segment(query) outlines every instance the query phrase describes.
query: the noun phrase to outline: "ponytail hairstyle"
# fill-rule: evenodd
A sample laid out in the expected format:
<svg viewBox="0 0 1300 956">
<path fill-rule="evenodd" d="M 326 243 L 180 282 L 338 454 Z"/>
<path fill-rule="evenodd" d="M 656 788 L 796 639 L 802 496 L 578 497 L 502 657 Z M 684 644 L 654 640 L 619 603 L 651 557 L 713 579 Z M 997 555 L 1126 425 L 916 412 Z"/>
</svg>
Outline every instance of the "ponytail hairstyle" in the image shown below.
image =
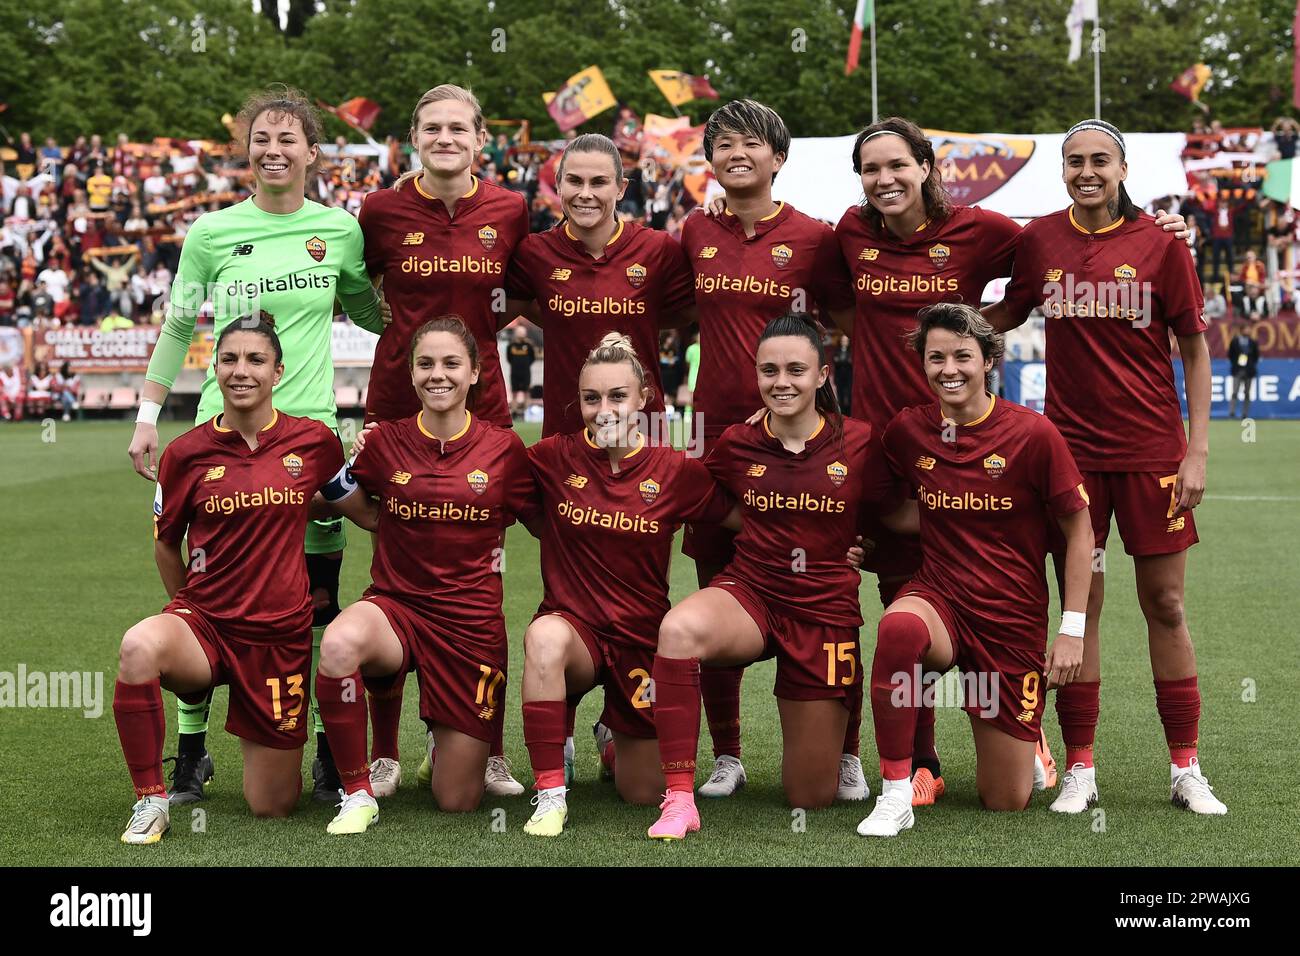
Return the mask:
<svg viewBox="0 0 1300 956">
<path fill-rule="evenodd" d="M 612 331 L 603 336 L 599 343 L 589 353 L 579 374 L 589 366 L 601 364 L 617 364 L 626 363 L 630 365 L 637 380 L 639 390 L 653 392 L 653 386 L 647 386 L 645 370 L 629 337 L 622 332 Z"/>
<path fill-rule="evenodd" d="M 624 182 L 622 157 L 617 147 L 609 137 L 596 133 L 586 133 L 578 136 L 566 145 L 560 156 L 556 176 L 557 186 L 562 179 L 567 158 L 574 153 L 605 153 L 611 160 L 616 184 L 621 186 Z"/>
<path fill-rule="evenodd" d="M 1098 131 L 1107 135 L 1113 140 L 1118 148 L 1121 162 L 1126 162 L 1126 146 L 1122 135 L 1118 128 L 1102 120 L 1094 118 L 1078 122 L 1066 132 L 1062 142 L 1062 158 L 1064 163 L 1066 152 L 1066 145 L 1071 137 L 1077 133 L 1088 130 Z M 1128 194 L 1124 183 L 1120 181 L 1118 193 L 1118 204 L 1120 217 L 1127 222 L 1133 222 L 1141 215 L 1141 209 L 1134 204 Z"/>
<path fill-rule="evenodd" d="M 246 157 L 250 150 L 253 124 L 264 113 L 269 113 L 273 121 L 284 116 L 291 116 L 299 121 L 308 146 L 319 147 L 322 133 L 319 113 L 308 98 L 300 91 L 282 84 L 273 84 L 266 89 L 255 93 L 246 99 L 236 118 L 236 128 L 242 128 Z M 321 156 L 318 148 L 316 159 L 305 170 L 309 177 L 319 168 Z"/>
<path fill-rule="evenodd" d="M 214 355 L 219 353 L 223 343 L 229 335 L 238 332 L 251 332 L 262 336 L 270 342 L 274 353 L 276 366 L 283 364 L 283 352 L 280 340 L 274 329 L 274 317 L 268 313 L 258 310 L 250 313 L 242 314 L 226 325 L 216 338 L 213 349 Z"/>
<path fill-rule="evenodd" d="M 417 329 L 412 337 L 408 353 L 408 366 L 413 374 L 416 355 L 419 344 L 426 335 L 437 332 L 447 332 L 457 337 L 465 349 L 471 367 L 480 371 L 480 380 L 470 385 L 466 400 L 466 407 L 472 411 L 475 407 L 480 388 L 482 383 L 478 344 L 474 336 L 469 330 L 461 317 L 454 314 L 444 314 L 426 322 Z"/>
<path fill-rule="evenodd" d="M 979 311 L 964 303 L 950 302 L 940 302 L 921 309 L 917 314 L 918 324 L 908 335 L 906 343 L 924 359 L 927 335 L 932 329 L 941 328 L 952 332 L 961 338 L 973 338 L 978 344 L 983 358 L 996 368 L 1004 353 L 1004 337 L 995 330 Z"/>
<path fill-rule="evenodd" d="M 790 312 L 769 321 L 760 336 L 759 343 L 775 337 L 793 336 L 805 338 L 816 352 L 818 369 L 829 365 L 823 346 L 823 330 L 813 317 L 805 313 Z M 814 405 L 817 411 L 830 421 L 835 432 L 842 432 L 843 417 L 831 383 L 832 376 L 828 373 L 826 381 L 817 389 Z"/>
<path fill-rule="evenodd" d="M 853 171 L 860 176 L 862 168 L 861 149 L 864 143 L 880 135 L 893 135 L 903 140 L 917 165 L 929 163 L 929 173 L 922 186 L 922 194 L 927 218 L 938 221 L 946 218 L 952 211 L 952 201 L 942 179 L 942 175 L 931 140 L 918 125 L 902 117 L 889 117 L 865 127 L 855 138 L 851 159 Z M 884 229 L 883 215 L 864 197 L 861 208 L 862 216 L 879 231 Z"/>
</svg>

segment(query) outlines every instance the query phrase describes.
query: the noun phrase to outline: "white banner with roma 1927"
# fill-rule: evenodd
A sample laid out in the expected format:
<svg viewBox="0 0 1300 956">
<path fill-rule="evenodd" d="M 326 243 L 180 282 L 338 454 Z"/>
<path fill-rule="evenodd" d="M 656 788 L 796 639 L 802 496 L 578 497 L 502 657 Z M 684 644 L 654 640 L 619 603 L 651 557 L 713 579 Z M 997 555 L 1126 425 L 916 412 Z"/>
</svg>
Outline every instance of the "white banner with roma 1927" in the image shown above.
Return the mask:
<svg viewBox="0 0 1300 956">
<path fill-rule="evenodd" d="M 977 134 L 927 129 L 946 185 L 955 202 L 965 205 L 976 205 L 1018 219 L 1032 219 L 1065 208 L 1070 202 L 1062 178 L 1062 146 L 1065 134 Z M 837 223 L 847 208 L 863 200 L 861 181 L 852 168 L 853 135 L 837 137 L 797 138 L 792 141 L 789 157 L 773 184 L 773 198 L 790 202 L 795 208 L 815 218 Z M 1187 192 L 1187 183 L 1181 157 L 1187 137 L 1180 133 L 1133 133 L 1125 136 L 1128 168 L 1127 191 L 1134 202 L 1142 207 L 1156 199 Z"/>
</svg>

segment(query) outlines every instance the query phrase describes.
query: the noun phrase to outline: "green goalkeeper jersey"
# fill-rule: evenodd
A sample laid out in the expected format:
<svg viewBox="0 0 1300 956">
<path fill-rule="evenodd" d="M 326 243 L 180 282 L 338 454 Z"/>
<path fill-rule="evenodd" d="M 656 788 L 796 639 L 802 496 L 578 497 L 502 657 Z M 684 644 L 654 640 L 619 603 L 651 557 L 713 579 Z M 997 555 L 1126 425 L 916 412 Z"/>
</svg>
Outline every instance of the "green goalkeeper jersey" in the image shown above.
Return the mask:
<svg viewBox="0 0 1300 956">
<path fill-rule="evenodd" d="M 213 302 L 215 335 L 238 316 L 260 309 L 271 316 L 283 349 L 284 375 L 274 390 L 274 406 L 288 414 L 312 418 L 336 428 L 331 330 L 336 296 L 355 324 L 377 334 L 383 330 L 378 300 L 364 266 L 362 233 L 357 220 L 345 211 L 308 200 L 293 214 L 272 214 L 259 209 L 251 198 L 230 207 L 201 215 L 186 234 L 166 319 L 145 378 L 171 389 L 190 346 L 196 321 L 205 300 Z M 215 378 L 215 361 L 207 370 L 195 423 L 207 420 L 222 411 L 223 401 Z"/>
</svg>

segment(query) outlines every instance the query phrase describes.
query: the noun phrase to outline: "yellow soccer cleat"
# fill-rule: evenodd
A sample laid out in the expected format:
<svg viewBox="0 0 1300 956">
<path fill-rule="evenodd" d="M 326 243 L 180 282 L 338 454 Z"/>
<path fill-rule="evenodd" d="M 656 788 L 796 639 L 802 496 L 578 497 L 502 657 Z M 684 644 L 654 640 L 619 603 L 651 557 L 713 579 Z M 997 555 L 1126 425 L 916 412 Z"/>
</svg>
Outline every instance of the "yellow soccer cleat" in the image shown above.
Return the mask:
<svg viewBox="0 0 1300 956">
<path fill-rule="evenodd" d="M 343 798 L 339 805 L 339 813 L 327 826 L 327 832 L 336 835 L 362 833 L 379 819 L 379 807 L 374 797 L 364 789 L 350 794 L 343 794 Z"/>
<path fill-rule="evenodd" d="M 128 826 L 121 836 L 121 842 L 133 845 L 147 845 L 159 842 L 170 825 L 168 800 L 164 797 L 151 795 L 140 799 L 134 806 Z"/>
<path fill-rule="evenodd" d="M 567 805 L 564 788 L 555 788 L 539 792 L 533 801 L 537 808 L 532 816 L 524 825 L 523 830 L 532 836 L 555 837 L 561 834 L 567 819 Z"/>
</svg>

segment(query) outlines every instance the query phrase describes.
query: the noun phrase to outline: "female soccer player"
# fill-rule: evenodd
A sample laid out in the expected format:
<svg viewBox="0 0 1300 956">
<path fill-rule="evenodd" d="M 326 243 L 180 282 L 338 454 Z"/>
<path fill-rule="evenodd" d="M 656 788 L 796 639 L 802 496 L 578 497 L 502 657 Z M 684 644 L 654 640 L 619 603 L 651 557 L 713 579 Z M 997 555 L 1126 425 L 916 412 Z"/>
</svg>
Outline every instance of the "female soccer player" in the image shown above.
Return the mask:
<svg viewBox="0 0 1300 956">
<path fill-rule="evenodd" d="M 367 707 L 359 689 L 365 679 L 395 678 L 413 669 L 419 674 L 421 716 L 437 741 L 438 757 L 432 768 L 431 789 L 438 807 L 448 812 L 476 809 L 483 794 L 490 746 L 502 720 L 507 666 L 507 639 L 502 608 L 501 564 L 504 529 L 517 518 L 530 515 L 533 482 L 523 444 L 511 430 L 481 421 L 466 406 L 481 376 L 476 339 L 459 317 L 443 316 L 420 326 L 411 342 L 408 367 L 422 410 L 402 421 L 381 423 L 371 430 L 350 471 L 365 495 L 381 498 L 371 587 L 330 625 L 323 640 L 315 690 L 346 795 L 328 830 L 334 834 L 364 832 L 378 817 L 367 757 Z"/>
<path fill-rule="evenodd" d="M 576 400 L 578 375 L 590 344 L 611 328 L 628 335 L 638 355 L 654 355 L 660 328 L 689 324 L 693 302 L 690 270 L 678 243 L 665 233 L 615 218 L 615 207 L 626 189 L 619 150 L 609 138 L 599 134 L 582 134 L 566 145 L 557 170 L 557 185 L 565 219 L 547 232 L 526 236 L 510 261 L 506 281 L 511 315 L 524 310 L 552 335 L 544 341 L 545 356 L 543 437 L 579 432 L 583 426 Z M 658 367 L 653 363 L 649 370 L 653 392 L 644 413 L 662 415 L 664 406 Z"/>
<path fill-rule="evenodd" d="M 320 124 L 315 110 L 304 96 L 292 90 L 271 90 L 253 95 L 239 112 L 255 184 L 253 197 L 230 207 L 199 216 L 186 235 L 165 321 L 147 372 L 135 433 L 127 451 L 138 474 L 153 481 L 158 447 L 157 418 L 187 352 L 200 308 L 208 298 L 213 302 L 215 331 L 218 336 L 233 318 L 257 309 L 273 315 L 288 358 L 286 374 L 275 390 L 276 407 L 284 413 L 316 419 L 336 429 L 330 332 L 336 297 L 355 323 L 378 334 L 383 328 L 378 299 L 366 273 L 361 230 L 350 214 L 303 198 L 305 183 L 319 156 Z M 338 612 L 338 584 L 342 550 L 346 541 L 341 518 L 310 523 L 305 541 L 314 612 L 313 641 L 318 644 L 323 628 Z M 212 761 L 205 748 L 208 700 L 179 706 L 180 741 L 171 790 L 179 803 L 203 799 L 203 784 L 213 775 Z M 317 712 L 312 708 L 319 762 L 313 765 L 317 799 L 336 800 L 338 784 Z M 222 406 L 213 365 L 206 374 L 196 421 L 208 421 Z"/>
<path fill-rule="evenodd" d="M 447 83 L 425 92 L 413 109 L 409 138 L 420 159 L 422 170 L 398 181 L 393 188 L 369 193 L 358 216 L 365 239 L 365 260 L 372 278 L 380 279 L 393 319 L 378 343 L 367 394 L 366 422 L 410 419 L 421 408 L 419 397 L 410 387 L 409 350 L 412 333 L 425 322 L 448 313 L 461 316 L 475 338 L 482 363 L 482 375 L 473 412 L 481 421 L 509 428 L 512 422 L 496 344 L 496 332 L 513 318 L 499 297 L 510 256 L 530 229 L 526 203 L 521 195 L 474 176 L 471 165 L 486 143 L 487 132 L 481 107 L 471 91 Z M 402 778 L 397 744 L 404 683 L 400 680 L 383 694 L 369 694 L 373 731 L 371 782 L 377 797 L 394 794 Z M 520 795 L 525 788 L 512 778 L 498 740 L 487 768 L 487 791 L 499 795 Z M 427 785 L 428 760 L 418 776 Z"/>
<path fill-rule="evenodd" d="M 693 791 L 700 711 L 700 667 L 744 664 L 774 656 L 777 660 L 776 689 L 784 739 L 782 775 L 786 797 L 794 807 L 816 808 L 830 805 L 837 792 L 841 751 L 855 684 L 860 684 L 858 578 L 844 566 L 843 557 L 854 537 L 860 502 L 881 500 L 893 490 L 873 428 L 865 423 L 840 419 L 817 325 L 805 315 L 789 314 L 770 321 L 756 349 L 759 390 L 769 413 L 758 423 L 733 425 L 713 445 L 706 461 L 717 480 L 739 500 L 744 520 L 732 562 L 705 588 L 685 600 L 663 617 L 652 672 L 655 688 L 654 716 L 667 788 L 660 819 L 647 831 L 652 839 L 681 839 L 701 826 Z M 899 527 L 906 527 L 907 506 L 894 516 Z"/>
<path fill-rule="evenodd" d="M 854 358 L 851 414 L 882 431 L 900 410 L 934 400 L 922 368 L 907 356 L 905 341 L 919 309 L 942 300 L 978 304 L 988 282 L 1010 275 L 1020 227 L 1009 218 L 982 208 L 953 204 L 945 188 L 931 140 L 921 128 L 904 118 L 891 117 L 865 127 L 855 139 L 851 161 L 862 182 L 864 202 L 846 211 L 835 229 L 844 259 L 852 273 L 857 309 L 850 335 Z M 865 569 L 876 572 L 882 605 L 887 606 L 922 564 L 918 539 L 893 534 L 866 508 L 863 534 L 872 543 Z M 934 743 L 934 712 L 927 707 L 920 715 L 915 750 L 914 805 L 931 805 L 946 789 Z M 1039 787 L 1054 787 L 1056 771 L 1045 744 L 1034 768 Z M 1186 235 L 1181 217 L 1163 217 L 1160 222 L 1180 238 Z"/>
<path fill-rule="evenodd" d="M 1061 431 L 1084 472 L 1097 548 L 1104 551 L 1113 511 L 1127 553 L 1133 556 L 1139 604 L 1146 619 L 1157 706 L 1171 757 L 1171 799 L 1175 805 L 1204 815 L 1228 812 L 1201 774 L 1197 752 L 1200 705 L 1195 654 L 1184 616 L 1185 551 L 1198 541 L 1193 514 L 1205 489 L 1211 376 L 1201 290 L 1187 247 L 1162 233 L 1130 200 L 1123 185 L 1128 172 L 1123 136 L 1113 125 L 1087 119 L 1071 128 L 1063 142 L 1063 177 L 1073 205 L 1026 227 L 1017 245 L 1015 269 L 1004 300 L 987 312 L 997 329 L 1015 328 L 1038 306 L 1047 317 L 1048 381 L 1045 414 Z M 1052 810 L 1080 813 L 1097 799 L 1093 747 L 1099 711 L 1099 619 L 1104 597 L 1104 571 L 1092 574 L 1084 661 L 1079 684 L 1058 695 L 1057 704 L 1070 770 Z M 1184 370 L 1190 431 L 1185 435 L 1170 353 L 1170 334 L 1177 338 Z"/>
<path fill-rule="evenodd" d="M 123 637 L 113 707 L 119 736 L 138 800 L 121 840 L 133 844 L 156 843 L 169 827 L 169 805 L 162 777 L 162 750 L 165 732 L 161 686 L 189 700 L 203 700 L 215 684 L 231 685 L 227 730 L 240 738 L 244 761 L 244 796 L 255 816 L 284 816 L 292 812 L 301 791 L 301 756 L 308 729 L 304 709 L 311 652 L 312 607 L 302 546 L 312 495 L 332 481 L 326 497 L 335 497 L 346 474 L 341 446 L 329 427 L 317 420 L 279 413 L 272 406 L 272 391 L 285 373 L 279 339 L 266 318 L 251 316 L 224 326 L 214 346 L 216 383 L 223 401 L 220 412 L 171 443 L 162 458 L 154 505 L 156 561 L 170 600 L 161 613 L 135 624 Z M 182 540 L 192 559 L 186 567 Z"/>
<path fill-rule="evenodd" d="M 534 836 L 559 836 L 567 819 L 564 769 L 565 707 L 601 683 L 606 703 L 600 721 L 613 734 L 615 785 L 625 802 L 644 805 L 656 803 L 664 788 L 651 713 L 650 678 L 655 648 L 653 637 L 668 607 L 668 572 L 674 533 L 683 520 L 696 520 L 740 526 L 740 513 L 700 461 L 668 446 L 651 444 L 638 428 L 637 416 L 651 399 L 647 373 L 626 334 L 608 333 L 588 356 L 579 376 L 579 402 L 585 427 L 580 433 L 548 437 L 529 449 L 544 516 L 539 520 L 544 598 L 526 633 L 523 696 L 524 729 L 537 787 L 537 809 L 523 829 Z"/>
<path fill-rule="evenodd" d="M 852 327 L 854 298 L 848 274 L 831 228 L 772 198 L 772 186 L 788 155 L 791 135 L 778 113 L 752 99 L 730 102 L 710 115 L 704 134 L 704 152 L 725 192 L 725 203 L 717 216 L 693 215 L 687 218 L 681 241 L 695 275 L 695 299 L 699 323 L 701 364 L 693 404 L 707 446 L 762 406 L 759 390 L 746 371 L 755 365 L 754 349 L 768 321 L 787 312 L 820 309 L 846 327 Z M 744 785 L 746 778 L 740 759 L 740 691 L 744 668 L 714 667 L 701 672 L 701 688 L 715 756 L 714 770 L 698 792 L 704 797 L 726 797 Z M 684 540 L 683 552 L 695 559 L 699 587 L 705 587 L 734 556 L 734 533 L 717 525 L 690 524 Z M 840 799 L 866 799 L 866 783 L 858 756 L 859 699 L 846 732 L 838 794 Z"/>
<path fill-rule="evenodd" d="M 1034 787 L 1034 761 L 1047 689 L 1072 681 L 1082 659 L 1083 614 L 1091 549 L 1086 496 L 1079 472 L 1057 428 L 1037 413 L 994 397 L 986 391 L 986 376 L 1001 358 L 1002 340 L 971 306 L 941 302 L 921 311 L 912 340 L 938 403 L 904 409 L 886 429 L 882 442 L 894 474 L 918 490 L 923 564 L 881 617 L 871 676 L 870 694 L 883 782 L 874 810 L 857 828 L 861 835 L 892 836 L 913 826 L 912 754 L 918 707 L 928 681 L 955 665 L 960 669 L 976 747 L 978 793 L 986 809 L 1019 811 L 1027 806 Z M 1048 592 L 1044 568 L 1051 523 L 1058 523 L 1067 542 L 1062 624 L 1044 663 Z"/>
</svg>

